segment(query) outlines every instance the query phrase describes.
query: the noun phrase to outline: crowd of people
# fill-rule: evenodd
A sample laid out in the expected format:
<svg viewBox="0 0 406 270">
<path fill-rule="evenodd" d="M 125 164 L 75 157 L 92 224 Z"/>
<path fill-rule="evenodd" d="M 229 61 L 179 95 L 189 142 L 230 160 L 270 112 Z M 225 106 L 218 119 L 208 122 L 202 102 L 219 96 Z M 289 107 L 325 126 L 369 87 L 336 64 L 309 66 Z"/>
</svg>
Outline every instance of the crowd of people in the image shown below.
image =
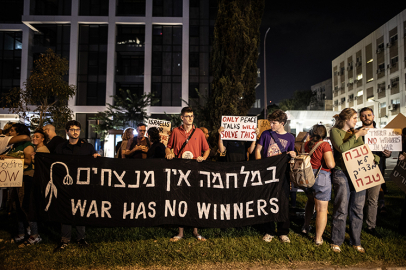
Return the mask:
<svg viewBox="0 0 406 270">
<path fill-rule="evenodd" d="M 170 160 L 175 158 L 194 159 L 198 162 L 202 162 L 217 154 L 224 157 L 226 162 L 233 162 L 263 159 L 285 153 L 294 159 L 298 152 L 310 153 L 312 169 L 315 175 L 315 183 L 312 187 L 303 189 L 308 198 L 305 210 L 305 215 L 302 233 L 307 235 L 311 229 L 310 223 L 312 218 L 316 214 L 314 244 L 323 245 L 323 234 L 327 225 L 328 205 L 334 190 L 331 237 L 331 249 L 335 252 L 341 252 L 340 248 L 345 238 L 347 216 L 349 216 L 349 226 L 350 244 L 359 252 L 364 253 L 365 249 L 361 245 L 361 234 L 364 218 L 364 207 L 366 227 L 365 231 L 379 238 L 380 234 L 375 230 L 379 197 L 383 195 L 381 185 L 365 190 L 356 192 L 348 174 L 347 169 L 342 157 L 342 153 L 364 144 L 364 137 L 370 128 L 375 128 L 373 109 L 363 108 L 359 113 L 348 107 L 335 116 L 335 124 L 328 135 L 325 125 L 315 124 L 309 132 L 308 140 L 302 145 L 302 150 L 295 149 L 295 136 L 285 131 L 288 116 L 281 110 L 277 110 L 268 115 L 270 129 L 261 133 L 256 129 L 258 140 L 252 141 L 222 140 L 220 135 L 218 141 L 218 151 L 213 151 L 208 142 L 209 132 L 205 127 L 197 128 L 194 124 L 194 114 L 192 108 L 186 107 L 181 110 L 182 125 L 173 129 L 166 146 L 161 142 L 158 128 L 152 127 L 148 129 L 145 124 L 139 123 L 136 128 L 137 136 L 134 136 L 134 128 L 126 128 L 122 135 L 122 140 L 116 147 L 116 158 L 133 159 L 162 158 Z M 0 208 L 4 191 L 8 191 L 8 206 L 15 209 L 18 222 L 17 233 L 13 239 L 21 248 L 41 242 L 36 217 L 33 212 L 37 211 L 33 205 L 33 179 L 35 168 L 35 152 L 68 155 L 81 155 L 97 158 L 99 155 L 91 144 L 80 138 L 81 124 L 77 121 L 73 120 L 66 123 L 65 130 L 68 140 L 56 135 L 55 126 L 47 125 L 31 134 L 28 127 L 21 123 L 7 124 L 0 133 L 0 150 L 2 158 L 24 158 L 23 188 L 0 189 Z M 290 218 L 282 222 L 269 222 L 261 225 L 264 235 L 262 239 L 266 242 L 270 242 L 277 236 L 283 243 L 289 243 Z M 70 243 L 72 227 L 70 224 L 61 224 L 61 240 L 53 252 L 64 251 Z M 374 153 L 374 161 L 385 175 L 385 159 L 393 155 L 389 150 Z M 76 243 L 82 247 L 88 246 L 85 237 L 85 226 L 76 226 L 77 234 Z M 285 196 L 289 199 L 290 188 L 288 166 L 282 184 L 283 192 L 278 196 Z M 402 151 L 399 155 L 398 160 L 404 160 L 406 153 L 406 127 L 402 135 Z M 179 226 L 178 233 L 169 240 L 175 242 L 184 238 L 184 228 Z M 199 234 L 198 228 L 193 228 L 193 236 L 200 241 L 206 241 L 205 237 Z M 400 224 L 406 223 L 406 209 L 403 209 Z M 362 123 L 362 127 L 356 128 L 358 116 Z M 400 225 L 400 233 L 406 233 L 405 228 Z M 224 130 L 220 126 L 218 133 Z M 288 218 L 290 213 L 284 213 Z"/>
</svg>

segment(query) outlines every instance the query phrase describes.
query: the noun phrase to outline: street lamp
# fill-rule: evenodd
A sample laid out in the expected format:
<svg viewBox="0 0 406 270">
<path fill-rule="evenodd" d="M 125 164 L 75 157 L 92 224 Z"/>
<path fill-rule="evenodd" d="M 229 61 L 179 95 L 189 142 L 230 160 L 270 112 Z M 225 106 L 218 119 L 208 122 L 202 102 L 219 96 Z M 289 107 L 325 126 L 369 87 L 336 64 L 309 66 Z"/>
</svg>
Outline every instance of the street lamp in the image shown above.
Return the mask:
<svg viewBox="0 0 406 270">
<path fill-rule="evenodd" d="M 381 104 L 379 101 L 375 101 L 375 98 L 373 97 L 371 97 L 366 100 L 369 102 L 374 102 L 378 103 L 378 112 L 379 122 L 379 126 L 377 127 L 381 128 L 381 114 L 380 110 Z"/>
<path fill-rule="evenodd" d="M 269 27 L 266 32 L 264 39 L 264 119 L 267 119 L 267 87 L 266 82 L 267 78 L 266 77 L 266 38 L 268 33 L 270 29 L 270 27 Z"/>
</svg>

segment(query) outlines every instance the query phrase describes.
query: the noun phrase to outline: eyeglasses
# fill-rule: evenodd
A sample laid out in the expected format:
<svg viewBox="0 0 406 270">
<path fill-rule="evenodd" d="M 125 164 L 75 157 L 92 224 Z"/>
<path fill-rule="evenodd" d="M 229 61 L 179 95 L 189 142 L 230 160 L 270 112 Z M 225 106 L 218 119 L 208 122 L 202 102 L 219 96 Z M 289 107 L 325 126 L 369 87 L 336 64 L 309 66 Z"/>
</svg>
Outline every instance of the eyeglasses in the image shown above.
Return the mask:
<svg viewBox="0 0 406 270">
<path fill-rule="evenodd" d="M 80 129 L 69 129 L 70 132 L 79 132 L 82 130 Z"/>
<path fill-rule="evenodd" d="M 183 116 L 183 117 L 191 119 L 194 118 L 194 115 L 187 115 Z"/>
</svg>

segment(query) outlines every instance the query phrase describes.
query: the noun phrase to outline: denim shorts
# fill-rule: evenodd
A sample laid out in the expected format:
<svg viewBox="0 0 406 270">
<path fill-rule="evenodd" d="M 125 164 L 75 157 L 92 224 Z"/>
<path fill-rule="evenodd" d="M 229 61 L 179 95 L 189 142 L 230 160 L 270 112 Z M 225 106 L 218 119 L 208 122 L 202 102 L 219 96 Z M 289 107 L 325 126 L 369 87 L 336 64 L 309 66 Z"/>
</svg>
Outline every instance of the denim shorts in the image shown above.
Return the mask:
<svg viewBox="0 0 406 270">
<path fill-rule="evenodd" d="M 311 196 L 315 198 L 320 201 L 327 201 L 331 200 L 331 192 L 332 188 L 331 179 L 331 173 L 323 170 L 319 170 L 321 171 L 316 179 L 315 184 L 310 188 L 305 188 L 304 190 L 307 195 L 307 196 Z M 313 173 L 317 173 L 317 169 L 313 169 Z"/>
</svg>

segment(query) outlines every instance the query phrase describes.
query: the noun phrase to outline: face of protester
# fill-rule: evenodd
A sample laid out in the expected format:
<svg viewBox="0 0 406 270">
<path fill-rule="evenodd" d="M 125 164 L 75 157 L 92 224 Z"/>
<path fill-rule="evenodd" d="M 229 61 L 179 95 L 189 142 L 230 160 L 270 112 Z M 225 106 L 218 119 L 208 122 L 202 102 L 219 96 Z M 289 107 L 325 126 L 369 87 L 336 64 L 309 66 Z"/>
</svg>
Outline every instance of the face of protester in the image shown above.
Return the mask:
<svg viewBox="0 0 406 270">
<path fill-rule="evenodd" d="M 38 133 L 34 133 L 34 134 L 32 138 L 32 143 L 36 146 L 43 144 L 44 140 L 44 136 L 43 138 L 42 134 Z"/>
<path fill-rule="evenodd" d="M 43 129 L 44 133 L 49 136 L 49 127 L 47 126 L 46 125 Z"/>
<path fill-rule="evenodd" d="M 11 128 L 8 135 L 11 136 L 17 136 L 18 134 L 15 129 L 15 127 L 11 127 Z"/>
<path fill-rule="evenodd" d="M 146 130 L 146 126 L 139 126 L 138 128 L 137 126 L 138 137 L 140 138 L 144 138 L 145 136 Z"/>
<path fill-rule="evenodd" d="M 75 125 L 72 126 L 70 126 L 70 128 L 67 132 L 68 137 L 71 139 L 78 139 L 80 134 L 81 129 L 79 129 L 81 128 Z"/>
<path fill-rule="evenodd" d="M 193 123 L 194 117 L 193 112 L 189 112 L 185 113 L 185 114 L 181 116 L 181 118 L 183 122 L 183 124 L 188 125 L 192 125 Z"/>
<path fill-rule="evenodd" d="M 357 122 L 357 113 L 356 113 L 349 119 L 345 121 L 347 122 L 345 122 L 349 128 L 354 128 Z"/>
<path fill-rule="evenodd" d="M 363 112 L 362 112 L 360 116 L 360 120 L 362 121 L 363 125 L 364 126 L 368 126 L 372 125 L 374 120 L 374 116 L 372 112 L 368 110 Z"/>
<path fill-rule="evenodd" d="M 282 122 L 276 121 L 272 120 L 274 121 L 270 121 L 271 130 L 276 132 L 280 131 L 284 129 L 284 123 Z"/>
</svg>

